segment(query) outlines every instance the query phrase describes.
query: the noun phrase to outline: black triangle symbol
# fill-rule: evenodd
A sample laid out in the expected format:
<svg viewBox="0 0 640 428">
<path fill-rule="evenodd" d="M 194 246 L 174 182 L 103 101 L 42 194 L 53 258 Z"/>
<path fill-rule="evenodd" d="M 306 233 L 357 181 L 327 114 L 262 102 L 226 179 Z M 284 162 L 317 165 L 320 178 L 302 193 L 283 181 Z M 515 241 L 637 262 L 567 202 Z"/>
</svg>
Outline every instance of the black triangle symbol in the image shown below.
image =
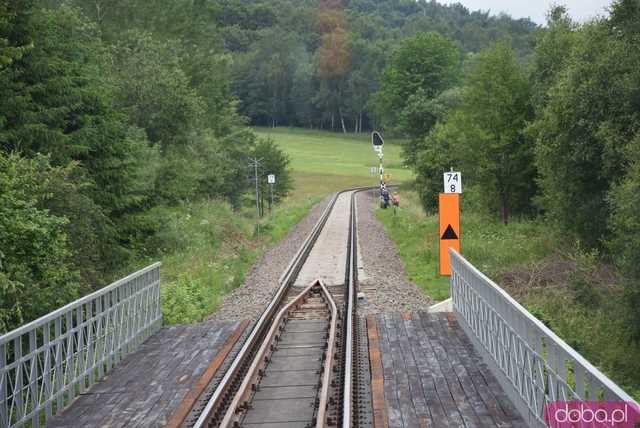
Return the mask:
<svg viewBox="0 0 640 428">
<path fill-rule="evenodd" d="M 444 233 L 441 238 L 443 240 L 457 240 L 459 239 L 452 227 L 451 225 L 448 225 Z"/>
</svg>

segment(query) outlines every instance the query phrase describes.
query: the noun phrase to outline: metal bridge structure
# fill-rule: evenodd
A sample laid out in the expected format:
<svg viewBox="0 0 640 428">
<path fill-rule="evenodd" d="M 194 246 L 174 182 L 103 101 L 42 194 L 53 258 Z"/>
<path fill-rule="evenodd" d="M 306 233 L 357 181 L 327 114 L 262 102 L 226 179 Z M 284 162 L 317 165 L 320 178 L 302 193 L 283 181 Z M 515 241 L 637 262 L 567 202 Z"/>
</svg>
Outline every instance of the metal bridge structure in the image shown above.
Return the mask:
<svg viewBox="0 0 640 428">
<path fill-rule="evenodd" d="M 452 311 L 441 315 L 428 312 L 377 315 L 365 318 L 358 316 L 356 217 L 355 196 L 362 188 L 336 194 L 280 279 L 280 287 L 258 321 L 229 324 L 204 323 L 191 327 L 163 327 L 160 300 L 160 263 L 156 263 L 0 337 L 0 427 L 79 426 L 243 426 L 290 427 L 297 426 L 388 427 L 457 426 L 544 426 L 545 404 L 562 400 L 618 400 L 639 405 L 626 393 L 457 252 L 450 250 Z M 302 287 L 295 282 L 307 263 L 317 263 L 310 255 L 322 238 L 340 197 L 347 210 L 344 235 L 345 257 L 340 263 L 344 280 L 335 285 L 319 279 Z M 157 401 L 151 402 L 135 396 L 138 381 L 159 389 Z M 137 400 L 145 415 L 118 423 L 133 412 L 130 403 Z M 146 369 L 158 366 L 165 379 L 150 379 Z M 199 338 L 204 344 L 196 351 L 188 347 Z M 291 419 L 280 420 L 283 409 L 288 409 Z M 291 409 L 293 399 L 307 403 Z M 173 356 L 165 357 L 167 347 L 175 350 Z M 159 412 L 145 411 L 153 405 Z"/>
<path fill-rule="evenodd" d="M 0 427 L 13 427 L 46 425 L 46 421 L 74 401 L 77 395 L 84 393 L 115 366 L 127 354 L 133 351 L 150 336 L 159 330 L 162 324 L 162 316 L 160 308 L 160 263 L 155 263 L 114 283 L 0 337 Z"/>
<path fill-rule="evenodd" d="M 459 323 L 500 384 L 529 426 L 545 426 L 544 415 L 545 404 L 557 401 L 596 401 L 600 400 L 628 402 L 638 406 L 637 402 L 517 302 L 511 296 L 455 251 L 450 250 L 452 266 L 451 289 L 453 308 Z"/>
</svg>

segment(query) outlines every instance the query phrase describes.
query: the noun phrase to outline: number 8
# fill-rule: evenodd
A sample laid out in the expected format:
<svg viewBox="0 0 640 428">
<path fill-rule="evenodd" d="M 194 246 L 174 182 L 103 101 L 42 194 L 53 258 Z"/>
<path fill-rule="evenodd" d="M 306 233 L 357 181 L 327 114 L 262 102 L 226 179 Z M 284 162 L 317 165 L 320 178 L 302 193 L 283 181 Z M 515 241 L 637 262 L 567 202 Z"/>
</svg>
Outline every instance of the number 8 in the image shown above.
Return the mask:
<svg viewBox="0 0 640 428">
<path fill-rule="evenodd" d="M 456 186 L 454 185 L 452 185 L 450 186 L 451 192 L 455 192 L 456 190 Z"/>
</svg>

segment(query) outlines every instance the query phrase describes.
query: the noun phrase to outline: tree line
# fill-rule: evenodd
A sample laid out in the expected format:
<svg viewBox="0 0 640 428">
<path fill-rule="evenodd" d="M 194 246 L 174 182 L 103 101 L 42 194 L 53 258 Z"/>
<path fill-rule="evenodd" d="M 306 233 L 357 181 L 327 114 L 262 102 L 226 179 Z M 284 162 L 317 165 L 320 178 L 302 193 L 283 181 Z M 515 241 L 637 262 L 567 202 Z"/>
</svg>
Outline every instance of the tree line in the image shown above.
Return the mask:
<svg viewBox="0 0 640 428">
<path fill-rule="evenodd" d="M 507 224 L 512 216 L 540 217 L 552 225 L 557 225 L 566 239 L 582 248 L 596 250 L 618 266 L 624 279 L 629 327 L 632 335 L 640 341 L 640 106 L 640 2 L 636 0 L 617 0 L 611 4 L 608 16 L 580 24 L 573 22 L 563 6 L 549 10 L 547 26 L 537 31 L 533 56 L 523 61 L 509 38 L 502 40 L 476 54 L 462 56 L 460 45 L 453 40 L 436 33 L 419 34 L 399 44 L 383 73 L 378 97 L 381 122 L 408 137 L 404 149 L 406 163 L 416 172 L 416 187 L 426 210 L 435 209 L 437 195 L 442 189 L 442 173 L 452 165 L 464 172 L 469 198 Z"/>
<path fill-rule="evenodd" d="M 493 16 L 483 11 L 471 12 L 460 4 L 442 5 L 432 0 L 252 0 L 219 0 L 212 6 L 224 45 L 231 57 L 232 91 L 238 97 L 240 111 L 256 126 L 293 126 L 328 129 L 340 132 L 360 132 L 372 129 L 379 124 L 377 111 L 382 108 L 374 96 L 380 86 L 382 71 L 390 60 L 391 53 L 400 41 L 421 32 L 432 31 L 457 42 L 460 48 L 460 55 L 476 52 L 507 36 L 511 39 L 519 56 L 525 58 L 531 55 L 536 25 L 528 19 L 515 20 L 506 15 Z"/>
</svg>

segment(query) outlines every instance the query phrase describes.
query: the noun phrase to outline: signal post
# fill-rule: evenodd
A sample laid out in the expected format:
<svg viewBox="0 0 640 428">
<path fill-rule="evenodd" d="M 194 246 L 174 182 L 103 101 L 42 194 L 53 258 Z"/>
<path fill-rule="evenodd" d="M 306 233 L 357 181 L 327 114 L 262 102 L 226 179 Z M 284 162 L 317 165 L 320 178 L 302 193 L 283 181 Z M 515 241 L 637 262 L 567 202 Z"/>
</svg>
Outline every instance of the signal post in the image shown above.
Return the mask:
<svg viewBox="0 0 640 428">
<path fill-rule="evenodd" d="M 384 141 L 381 135 L 378 131 L 372 131 L 372 144 L 374 151 L 378 154 L 379 160 L 379 167 L 378 167 L 380 178 L 380 186 L 382 189 L 382 185 L 385 184 L 384 166 L 383 159 L 383 149 Z"/>
</svg>

